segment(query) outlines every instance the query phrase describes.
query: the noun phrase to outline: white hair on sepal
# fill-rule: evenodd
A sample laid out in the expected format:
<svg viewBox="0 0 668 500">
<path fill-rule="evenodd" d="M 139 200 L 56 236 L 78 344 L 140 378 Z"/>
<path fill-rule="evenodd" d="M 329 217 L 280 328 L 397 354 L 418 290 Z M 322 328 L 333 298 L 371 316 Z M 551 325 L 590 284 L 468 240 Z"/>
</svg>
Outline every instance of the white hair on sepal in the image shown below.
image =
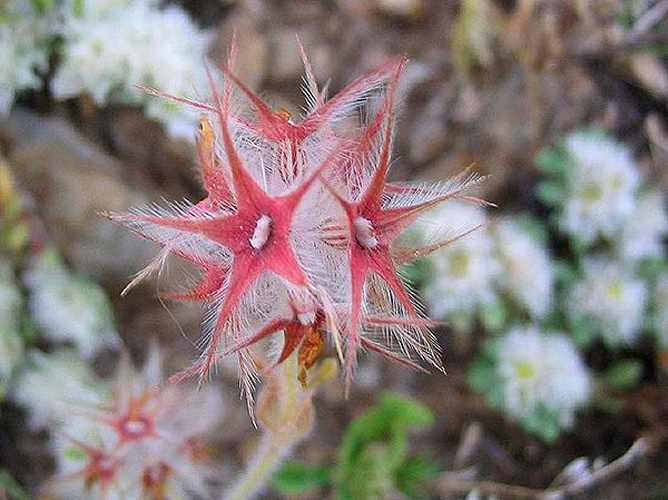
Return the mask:
<svg viewBox="0 0 668 500">
<path fill-rule="evenodd" d="M 113 220 L 117 220 L 124 224 L 127 221 L 132 221 L 132 215 L 136 218 L 153 218 L 199 220 L 212 220 L 218 217 L 223 216 L 230 215 L 231 212 L 226 211 L 222 206 L 219 212 L 213 213 L 209 210 L 203 210 L 199 207 L 186 199 L 180 201 L 166 200 L 150 203 L 137 207 L 132 207 L 127 214 L 110 214 Z"/>
<path fill-rule="evenodd" d="M 215 330 L 218 327 L 220 312 L 226 299 L 226 294 L 223 290 L 219 290 L 214 297 L 210 298 L 204 305 L 204 315 L 202 321 L 202 331 L 196 343 L 197 350 L 204 352 L 211 341 Z M 227 277 L 224 282 L 229 286 L 229 277 Z"/>
<path fill-rule="evenodd" d="M 272 320 L 278 317 L 289 317 L 291 313 L 289 306 L 289 293 L 288 289 L 291 285 L 284 279 L 272 273 L 264 273 L 255 283 L 242 298 L 239 307 L 246 321 L 245 329 L 249 331 L 255 331 Z"/>
<path fill-rule="evenodd" d="M 364 135 L 350 139 L 354 143 L 345 148 L 341 159 L 336 163 L 335 168 L 330 169 L 326 176 L 327 183 L 337 193 L 347 201 L 355 202 L 361 199 L 373 178 L 376 171 L 379 167 L 379 159 L 381 158 L 386 138 L 382 135 L 383 127 L 379 127 L 377 133 L 370 137 Z M 366 144 L 363 151 L 359 154 L 358 149 L 363 140 Z"/>
<path fill-rule="evenodd" d="M 324 186 L 317 184 L 306 194 L 294 214 L 290 240 L 292 246 L 302 267 L 311 281 L 330 290 L 350 281 L 344 271 L 346 260 L 348 229 L 345 214 L 340 205 Z M 327 238 L 335 238 L 338 243 L 332 244 L 334 240 Z"/>
<path fill-rule="evenodd" d="M 334 157 L 335 151 L 339 156 L 343 151 L 342 143 L 338 138 L 329 136 L 323 132 L 318 132 L 308 135 L 301 143 L 301 148 L 303 156 L 304 166 L 304 173 L 315 170 L 326 161 L 331 161 L 335 166 L 339 160 L 338 156 Z"/>
<path fill-rule="evenodd" d="M 170 257 L 171 252 L 170 248 L 166 247 L 165 246 L 151 262 L 133 276 L 132 280 L 125 286 L 121 292 L 121 298 L 126 295 L 142 281 L 156 272 L 159 277 L 166 265 L 169 255 Z"/>
<path fill-rule="evenodd" d="M 479 205 L 486 206 L 491 204 L 466 193 L 485 178 L 477 173 L 469 173 L 465 176 L 459 175 L 445 181 L 401 183 L 394 183 L 383 193 L 383 208 L 387 209 L 414 206 L 441 199 L 440 203 L 445 203 L 450 200 L 473 202 Z"/>
<path fill-rule="evenodd" d="M 313 111 L 325 103 L 325 91 L 319 91 L 317 81 L 316 81 L 312 66 L 308 58 L 304 47 L 298 35 L 296 39 L 302 61 L 304 68 L 304 73 L 302 77 L 302 84 L 301 88 L 309 109 L 307 114 Z"/>
<path fill-rule="evenodd" d="M 436 338 L 425 326 L 402 324 L 398 320 L 392 324 L 365 325 L 365 331 L 363 339 L 385 349 L 389 352 L 408 362 L 412 363 L 416 356 L 421 360 L 439 371 L 443 371 L 440 347 Z"/>
<path fill-rule="evenodd" d="M 384 92 L 388 89 L 389 84 L 397 69 L 397 64 L 395 60 L 371 73 L 357 79 L 347 87 L 344 92 L 336 95 L 324 104 L 323 108 L 327 108 L 325 112 L 327 122 L 331 124 L 355 114 L 355 110 L 360 109 L 374 93 Z M 333 110 L 330 114 L 326 113 Z"/>
<path fill-rule="evenodd" d="M 430 210 L 413 225 L 416 229 L 420 231 L 426 244 L 431 244 L 441 241 L 457 240 L 463 234 L 471 233 L 471 228 L 481 228 L 473 231 L 470 237 L 477 238 L 489 238 L 486 229 L 489 223 L 487 214 L 481 206 L 456 200 L 446 203 L 440 204 Z"/>
<path fill-rule="evenodd" d="M 229 215 L 227 211 L 221 210 L 215 213 L 207 212 L 186 201 L 174 203 L 167 203 L 168 207 L 155 203 L 131 209 L 128 214 L 108 214 L 111 219 L 127 227 L 139 235 L 160 245 L 176 249 L 183 248 L 202 256 L 202 260 L 214 260 L 206 257 L 212 255 L 216 256 L 218 260 L 225 261 L 229 260 L 229 250 L 207 238 L 194 233 L 190 233 L 163 225 L 158 220 L 176 221 L 181 220 L 194 221 L 203 220 L 212 220 Z"/>
<path fill-rule="evenodd" d="M 209 379 L 212 371 L 217 371 L 219 364 L 219 359 L 227 348 L 238 344 L 244 340 L 243 333 L 247 331 L 246 318 L 235 308 L 221 325 L 221 311 L 227 299 L 227 294 L 221 293 L 214 299 L 208 302 L 203 323 L 202 334 L 197 344 L 201 353 L 198 360 L 191 369 L 184 372 L 185 377 L 191 374 L 200 376 L 200 386 Z M 239 387 L 247 403 L 249 413 L 254 420 L 254 390 L 259 380 L 258 371 L 249 348 L 242 348 L 234 353 L 238 362 Z M 210 352 L 214 343 L 218 345 L 215 352 Z M 213 342 L 216 337 L 219 341 Z"/>
<path fill-rule="evenodd" d="M 422 359 L 440 369 L 439 348 L 435 338 L 427 328 L 432 322 L 427 319 L 419 305 L 414 300 L 414 291 L 410 289 L 406 290 L 415 308 L 414 315 L 409 312 L 390 287 L 386 286 L 383 279 L 372 272 L 368 277 L 364 287 L 363 338 L 370 340 L 377 345 L 387 347 L 390 352 L 401 353 L 401 358 L 410 359 L 414 353 Z"/>
</svg>

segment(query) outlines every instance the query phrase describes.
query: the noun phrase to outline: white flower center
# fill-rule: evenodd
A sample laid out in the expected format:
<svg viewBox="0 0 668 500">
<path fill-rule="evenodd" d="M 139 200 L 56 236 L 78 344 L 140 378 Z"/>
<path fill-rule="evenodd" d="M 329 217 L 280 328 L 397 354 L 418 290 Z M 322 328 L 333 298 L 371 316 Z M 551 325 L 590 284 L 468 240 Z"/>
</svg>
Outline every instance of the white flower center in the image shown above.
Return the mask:
<svg viewBox="0 0 668 500">
<path fill-rule="evenodd" d="M 271 228 L 272 220 L 268 215 L 262 215 L 257 221 L 253 234 L 249 241 L 252 247 L 259 250 L 265 245 L 268 239 L 271 232 Z"/>
<path fill-rule="evenodd" d="M 141 415 L 137 417 L 130 417 L 123 419 L 120 423 L 120 429 L 122 436 L 126 439 L 138 439 L 148 435 L 151 431 L 151 424 L 149 420 Z"/>
<path fill-rule="evenodd" d="M 360 245 L 365 248 L 370 249 L 374 248 L 379 244 L 375 234 L 371 221 L 358 215 L 353 222 L 353 231 L 355 238 Z"/>
</svg>

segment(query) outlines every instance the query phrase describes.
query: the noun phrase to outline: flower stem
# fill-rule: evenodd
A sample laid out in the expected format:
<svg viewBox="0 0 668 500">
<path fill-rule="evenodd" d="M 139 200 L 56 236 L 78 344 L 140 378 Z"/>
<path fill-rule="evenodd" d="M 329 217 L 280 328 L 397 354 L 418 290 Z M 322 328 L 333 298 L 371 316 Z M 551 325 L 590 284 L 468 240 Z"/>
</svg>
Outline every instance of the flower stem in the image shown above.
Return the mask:
<svg viewBox="0 0 668 500">
<path fill-rule="evenodd" d="M 227 500 L 245 500 L 251 498 L 263 489 L 274 472 L 297 443 L 307 436 L 312 426 L 312 391 L 302 389 L 297 383 L 297 356 L 293 355 L 278 366 L 262 391 L 258 404 L 258 418 L 264 430 L 264 434 L 247 468 L 243 474 L 223 497 Z"/>
<path fill-rule="evenodd" d="M 261 442 L 255 452 L 255 456 L 242 476 L 232 488 L 231 492 L 222 497 L 229 500 L 244 500 L 252 497 L 255 493 L 259 492 L 269 480 L 272 473 L 279 467 L 285 456 L 290 450 L 295 443 L 286 442 L 276 439 L 269 433 L 263 437 Z"/>
</svg>

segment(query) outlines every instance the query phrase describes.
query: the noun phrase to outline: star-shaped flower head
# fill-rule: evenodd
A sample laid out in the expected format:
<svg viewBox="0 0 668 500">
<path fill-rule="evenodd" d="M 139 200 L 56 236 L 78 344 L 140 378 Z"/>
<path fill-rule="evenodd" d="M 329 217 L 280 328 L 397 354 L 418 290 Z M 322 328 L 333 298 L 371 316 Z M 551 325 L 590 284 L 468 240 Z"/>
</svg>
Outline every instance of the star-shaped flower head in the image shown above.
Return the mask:
<svg viewBox="0 0 668 500">
<path fill-rule="evenodd" d="M 437 367 L 440 363 L 433 339 L 426 330 L 428 323 L 397 275 L 397 266 L 443 245 L 443 241 L 424 248 L 403 248 L 395 239 L 426 210 L 452 197 L 461 197 L 467 182 L 460 179 L 448 185 L 410 187 L 385 183 L 390 160 L 396 85 L 406 60 L 392 61 L 358 79 L 329 101 L 320 93 L 305 55 L 307 115 L 296 124 L 284 110 L 275 111 L 236 79 L 233 70 L 234 46 L 224 74 L 222 92 L 211 77 L 213 103 L 201 103 L 168 96 L 196 107 L 204 113 L 197 142 L 198 157 L 207 196 L 197 204 L 185 203 L 139 209 L 111 217 L 163 247 L 161 254 L 138 278 L 162 266 L 168 254 L 175 254 L 195 264 L 202 272 L 196 286 L 171 298 L 205 301 L 208 305 L 202 356 L 183 376 L 196 375 L 204 382 L 220 356 L 234 353 L 239 360 L 241 385 L 252 414 L 252 393 L 257 372 L 250 349 L 260 340 L 282 331 L 284 343 L 277 362 L 298 351 L 301 382 L 323 346 L 322 331 L 330 333 L 341 358 L 345 360 L 349 387 L 358 348 L 368 348 L 416 367 L 410 356 L 415 353 Z"/>
<path fill-rule="evenodd" d="M 217 390 L 211 386 L 199 393 L 175 385 L 162 385 L 161 359 L 157 349 L 152 348 L 143 371 L 139 372 L 133 368 L 127 355 L 121 358 L 117 379 L 112 390 L 107 392 L 98 405 L 91 405 L 84 402 L 70 402 L 68 413 L 56 430 L 53 444 L 58 462 L 59 472 L 46 487 L 65 498 L 93 497 L 107 500 L 129 498 L 185 498 L 193 494 L 204 496 L 208 494 L 207 482 L 215 475 L 211 455 L 212 445 L 207 436 L 220 422 L 222 415 L 222 400 Z"/>
<path fill-rule="evenodd" d="M 336 233 L 347 248 L 347 257 L 342 264 L 350 270 L 350 303 L 344 335 L 346 346 L 345 358 L 347 387 L 351 384 L 357 352 L 362 348 L 371 349 L 391 358 L 418 368 L 411 360 L 414 353 L 435 367 L 440 368 L 439 350 L 434 338 L 426 328 L 432 323 L 424 318 L 412 292 L 407 289 L 399 274 L 399 266 L 436 250 L 451 241 L 440 241 L 426 246 L 409 248 L 400 242 L 400 235 L 424 213 L 447 200 L 459 198 L 481 203 L 483 202 L 465 195 L 464 190 L 475 180 L 475 176 L 458 177 L 447 183 L 439 183 L 428 186 L 390 184 L 386 180 L 391 160 L 397 82 L 407 61 L 403 59 L 394 65 L 394 70 L 379 110 L 369 118 L 352 150 L 339 170 L 330 170 L 327 185 L 345 211 L 344 224 L 328 226 L 328 240 L 336 240 Z"/>
</svg>

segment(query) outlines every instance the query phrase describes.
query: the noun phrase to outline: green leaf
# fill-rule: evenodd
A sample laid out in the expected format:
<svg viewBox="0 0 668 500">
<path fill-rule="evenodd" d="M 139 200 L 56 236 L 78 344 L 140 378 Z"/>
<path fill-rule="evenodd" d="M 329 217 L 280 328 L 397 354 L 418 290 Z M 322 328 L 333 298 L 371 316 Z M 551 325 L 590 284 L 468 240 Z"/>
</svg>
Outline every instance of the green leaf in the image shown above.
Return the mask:
<svg viewBox="0 0 668 500">
<path fill-rule="evenodd" d="M 497 342 L 486 342 L 483 346 L 481 353 L 477 359 L 473 362 L 469 371 L 467 379 L 469 386 L 476 392 L 485 396 L 491 405 L 495 407 L 502 407 L 503 403 L 503 383 L 497 371 L 498 357 L 497 351 L 498 347 Z"/>
<path fill-rule="evenodd" d="M 543 327 L 545 331 L 563 330 L 562 323 L 563 325 L 563 317 L 560 311 L 553 308 L 552 310 L 548 311 L 542 322 Z"/>
<path fill-rule="evenodd" d="M 538 167 L 543 173 L 554 176 L 563 176 L 568 173 L 572 166 L 567 150 L 562 144 L 553 150 L 545 151 L 540 154 L 537 159 L 537 163 Z"/>
<path fill-rule="evenodd" d="M 613 415 L 618 414 L 623 410 L 624 406 L 622 402 L 617 399 L 604 395 L 597 397 L 594 402 L 594 407 L 600 410 Z"/>
<path fill-rule="evenodd" d="M 21 337 L 25 343 L 30 345 L 36 343 L 39 338 L 40 334 L 39 328 L 34 321 L 29 315 L 25 315 L 21 320 L 19 327 L 19 333 Z"/>
<path fill-rule="evenodd" d="M 608 386 L 614 390 L 619 391 L 629 390 L 637 385 L 641 379 L 643 372 L 643 367 L 641 361 L 634 359 L 626 359 L 616 363 L 604 373 L 603 379 Z"/>
<path fill-rule="evenodd" d="M 424 483 L 436 475 L 441 470 L 437 462 L 421 457 L 413 457 L 406 460 L 396 472 L 396 486 L 399 491 L 408 497 L 414 499 L 423 498 L 422 489 Z"/>
<path fill-rule="evenodd" d="M 467 378 L 469 386 L 475 391 L 481 394 L 485 394 L 492 385 L 494 385 L 494 382 L 498 377 L 496 370 L 495 364 L 491 363 L 486 359 L 478 358 L 473 363 L 468 373 L 468 377 Z"/>
<path fill-rule="evenodd" d="M 591 322 L 581 316 L 573 317 L 575 316 L 569 316 L 567 322 L 571 337 L 578 348 L 581 349 L 587 348 L 594 340 L 596 335 L 592 328 Z"/>
<path fill-rule="evenodd" d="M 579 279 L 579 275 L 574 263 L 570 261 L 566 261 L 562 259 L 553 260 L 553 267 L 555 279 L 557 283 L 560 287 L 570 287 Z"/>
<path fill-rule="evenodd" d="M 20 223 L 19 224 L 13 225 L 7 228 L 1 233 L 2 244 L 11 252 L 15 254 L 23 250 L 28 244 L 30 237 L 30 229 L 26 223 Z"/>
<path fill-rule="evenodd" d="M 408 445 L 407 432 L 410 428 L 421 427 L 431 424 L 434 419 L 433 413 L 426 407 L 408 398 L 391 394 L 383 394 L 376 406 L 356 419 L 349 425 L 340 450 L 338 463 L 334 478 L 339 498 L 346 500 L 361 500 L 369 498 L 383 498 L 384 492 L 387 492 L 388 484 L 393 485 L 395 472 L 399 469 L 406 459 Z"/>
<path fill-rule="evenodd" d="M 527 213 L 523 213 L 516 216 L 516 219 L 520 228 L 526 232 L 535 242 L 545 245 L 548 243 L 548 230 L 545 222 Z"/>
<path fill-rule="evenodd" d="M 84 1 L 86 0 L 73 0 L 72 5 L 72 13 L 73 17 L 78 18 L 79 18 L 83 17 L 84 11 Z"/>
<path fill-rule="evenodd" d="M 9 199 L 4 200 L 4 205 L 3 207 L 4 211 L 2 215 L 4 219 L 13 221 L 20 218 L 25 208 L 23 201 L 17 196 L 12 193 Z"/>
<path fill-rule="evenodd" d="M 400 270 L 401 277 L 404 281 L 417 288 L 421 288 L 425 281 L 425 279 L 428 275 L 424 261 L 425 260 L 420 260 L 403 265 Z"/>
<path fill-rule="evenodd" d="M 347 486 L 350 495 L 347 497 L 355 500 L 381 500 L 390 496 L 394 490 L 394 482 L 396 466 L 393 465 L 393 460 L 390 456 L 391 454 L 386 443 L 378 442 L 374 442 L 365 447 L 357 461 L 355 470 L 354 479 L 349 482 Z"/>
<path fill-rule="evenodd" d="M 480 308 L 480 319 L 485 329 L 491 332 L 499 332 L 504 326 L 507 320 L 508 315 L 505 306 L 502 302 L 498 302 L 497 304 L 484 306 Z"/>
<path fill-rule="evenodd" d="M 572 234 L 569 237 L 570 247 L 574 255 L 573 259 L 581 260 L 587 252 L 594 242 L 587 242 L 582 239 L 576 235 Z"/>
<path fill-rule="evenodd" d="M 311 493 L 318 489 L 325 487 L 330 483 L 332 474 L 330 468 L 319 466 L 310 466 L 293 462 L 286 463 L 274 474 L 272 482 L 274 488 L 286 495 L 297 495 Z"/>
<path fill-rule="evenodd" d="M 55 0 L 32 0 L 33 6 L 35 10 L 38 14 L 45 14 L 51 11 L 55 5 Z"/>
<path fill-rule="evenodd" d="M 666 266 L 666 259 L 659 257 L 651 257 L 641 261 L 638 268 L 638 276 L 643 279 L 651 282 L 653 281 L 662 274 L 667 271 Z"/>
<path fill-rule="evenodd" d="M 0 473 L 0 497 L 4 498 L 3 492 L 9 500 L 31 500 L 31 496 L 23 488 L 10 473 L 3 469 Z"/>
<path fill-rule="evenodd" d="M 536 195 L 541 202 L 550 207 L 559 206 L 564 199 L 566 191 L 563 185 L 558 182 L 549 180 L 545 180 L 538 183 Z"/>
<path fill-rule="evenodd" d="M 88 457 L 86 453 L 82 449 L 74 447 L 70 447 L 65 450 L 64 454 L 67 459 L 79 462 L 85 461 Z"/>
<path fill-rule="evenodd" d="M 533 412 L 522 419 L 522 426 L 530 433 L 539 436 L 545 441 L 549 443 L 556 441 L 560 434 L 561 430 L 558 412 L 550 409 L 541 403 Z"/>
</svg>

